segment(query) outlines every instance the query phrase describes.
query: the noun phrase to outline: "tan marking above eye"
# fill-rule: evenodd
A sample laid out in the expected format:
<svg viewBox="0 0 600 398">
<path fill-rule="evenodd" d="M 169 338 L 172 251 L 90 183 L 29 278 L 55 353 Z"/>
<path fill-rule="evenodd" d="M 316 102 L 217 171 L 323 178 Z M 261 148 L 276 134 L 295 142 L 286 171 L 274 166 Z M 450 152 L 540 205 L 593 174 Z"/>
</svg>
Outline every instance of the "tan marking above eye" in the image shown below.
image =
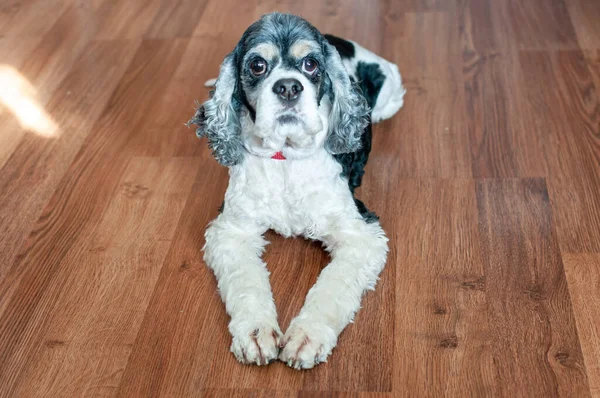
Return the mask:
<svg viewBox="0 0 600 398">
<path fill-rule="evenodd" d="M 256 46 L 253 50 L 253 52 L 255 52 L 260 55 L 260 56 L 266 60 L 271 60 L 278 56 L 279 55 L 279 51 L 278 47 L 273 44 L 269 43 L 263 43 Z"/>
<path fill-rule="evenodd" d="M 315 45 L 313 42 L 306 40 L 300 40 L 292 45 L 290 49 L 290 54 L 298 59 L 303 58 L 310 53 L 316 49 Z"/>
</svg>

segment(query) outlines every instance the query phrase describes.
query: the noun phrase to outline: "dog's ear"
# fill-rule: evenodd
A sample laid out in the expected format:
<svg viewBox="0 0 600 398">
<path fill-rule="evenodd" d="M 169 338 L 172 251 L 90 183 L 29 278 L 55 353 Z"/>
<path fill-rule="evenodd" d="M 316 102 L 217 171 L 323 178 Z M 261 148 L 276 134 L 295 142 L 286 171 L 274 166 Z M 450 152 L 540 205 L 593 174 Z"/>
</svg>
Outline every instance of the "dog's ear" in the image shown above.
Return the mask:
<svg viewBox="0 0 600 398">
<path fill-rule="evenodd" d="M 239 97 L 240 84 L 237 60 L 239 51 L 237 46 L 234 51 L 226 56 L 221 66 L 214 92 L 211 92 L 211 98 L 199 106 L 192 119 L 188 122 L 188 126 L 195 123 L 198 127 L 196 133 L 198 137 L 206 136 L 210 147 L 214 156 L 218 162 L 225 166 L 232 166 L 240 163 L 244 155 L 244 149 L 241 134 L 241 127 L 239 119 L 241 104 Z"/>
<path fill-rule="evenodd" d="M 326 149 L 333 154 L 337 154 L 353 152 L 359 149 L 361 145 L 361 137 L 369 121 L 370 110 L 366 101 L 356 83 L 352 82 L 335 47 L 323 39 L 323 49 L 325 56 L 325 66 L 323 86 L 328 93 L 332 104 L 329 120 L 329 130 L 325 145 Z"/>
</svg>

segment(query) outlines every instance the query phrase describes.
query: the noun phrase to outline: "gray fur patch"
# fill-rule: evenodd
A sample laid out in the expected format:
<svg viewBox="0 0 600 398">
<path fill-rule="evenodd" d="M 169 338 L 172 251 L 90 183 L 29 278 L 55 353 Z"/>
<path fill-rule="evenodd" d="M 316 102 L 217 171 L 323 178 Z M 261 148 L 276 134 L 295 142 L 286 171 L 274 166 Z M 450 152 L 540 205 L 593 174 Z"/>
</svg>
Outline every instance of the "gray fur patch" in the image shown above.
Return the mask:
<svg viewBox="0 0 600 398">
<path fill-rule="evenodd" d="M 333 154 L 338 154 L 354 152 L 360 148 L 362 135 L 369 122 L 370 110 L 366 100 L 357 85 L 351 81 L 341 61 L 340 56 L 333 46 L 327 43 L 327 73 L 331 81 L 332 110 L 330 116 L 330 128 L 325 146 L 328 151 Z"/>
<path fill-rule="evenodd" d="M 197 109 L 194 115 L 187 124 L 194 124 L 198 126 L 196 133 L 199 138 L 206 136 L 213 154 L 219 163 L 228 167 L 236 165 L 242 162 L 245 151 L 241 136 L 241 127 L 238 114 L 240 105 L 234 96 L 237 83 L 237 75 L 234 63 L 234 52 L 227 56 L 222 64 L 214 95 Z"/>
</svg>

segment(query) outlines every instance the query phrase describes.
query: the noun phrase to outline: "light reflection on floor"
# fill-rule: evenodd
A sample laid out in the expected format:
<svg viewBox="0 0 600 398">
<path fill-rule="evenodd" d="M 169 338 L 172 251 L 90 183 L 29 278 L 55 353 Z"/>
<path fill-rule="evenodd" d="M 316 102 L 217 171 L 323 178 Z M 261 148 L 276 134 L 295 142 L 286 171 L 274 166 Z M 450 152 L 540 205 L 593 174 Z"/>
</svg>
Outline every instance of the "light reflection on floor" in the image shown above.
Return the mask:
<svg viewBox="0 0 600 398">
<path fill-rule="evenodd" d="M 24 130 L 33 132 L 41 136 L 50 138 L 59 136 L 60 131 L 56 124 L 36 99 L 36 90 L 22 74 L 12 66 L 4 64 L 0 64 L 0 113 L 4 114 L 6 110 L 12 113 Z"/>
</svg>

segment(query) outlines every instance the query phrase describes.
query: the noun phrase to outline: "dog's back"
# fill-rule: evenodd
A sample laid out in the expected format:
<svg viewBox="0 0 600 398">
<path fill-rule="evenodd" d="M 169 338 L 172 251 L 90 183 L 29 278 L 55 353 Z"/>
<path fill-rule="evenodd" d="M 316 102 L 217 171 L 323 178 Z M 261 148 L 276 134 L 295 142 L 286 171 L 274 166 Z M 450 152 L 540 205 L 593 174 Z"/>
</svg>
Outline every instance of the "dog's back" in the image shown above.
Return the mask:
<svg viewBox="0 0 600 398">
<path fill-rule="evenodd" d="M 353 80 L 358 84 L 371 110 L 371 122 L 375 123 L 392 117 L 402 106 L 405 92 L 397 66 L 369 51 L 356 43 L 330 35 L 325 35 L 326 39 L 338 50 L 346 69 Z M 370 122 L 361 138 L 361 148 L 355 152 L 335 155 L 336 160 L 342 165 L 344 175 L 348 177 L 349 187 L 353 195 L 356 188 L 360 186 L 371 149 L 372 141 L 372 127 Z M 372 222 L 378 219 L 375 213 L 368 210 L 364 203 L 355 197 L 355 201 L 360 213 L 367 222 Z"/>
</svg>

